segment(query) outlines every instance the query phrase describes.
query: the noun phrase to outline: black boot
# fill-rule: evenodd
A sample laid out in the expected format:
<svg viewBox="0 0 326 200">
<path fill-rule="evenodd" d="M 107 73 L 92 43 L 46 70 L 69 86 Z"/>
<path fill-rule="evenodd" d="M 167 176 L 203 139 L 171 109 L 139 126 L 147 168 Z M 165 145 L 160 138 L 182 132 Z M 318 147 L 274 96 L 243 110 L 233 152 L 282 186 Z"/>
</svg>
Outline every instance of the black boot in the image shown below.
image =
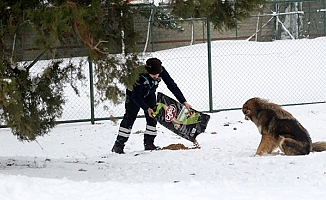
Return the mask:
<svg viewBox="0 0 326 200">
<path fill-rule="evenodd" d="M 116 145 L 114 145 L 111 151 L 115 153 L 121 154 L 125 154 L 123 150 L 123 147 L 120 147 Z"/>
<path fill-rule="evenodd" d="M 144 144 L 145 151 L 146 150 L 160 150 L 162 149 L 158 146 L 156 146 L 152 143 L 150 144 Z"/>
<path fill-rule="evenodd" d="M 128 138 L 121 136 L 118 135 L 114 145 L 111 151 L 119 154 L 124 154 L 124 145 L 125 147 L 124 143 L 128 140 Z"/>
<path fill-rule="evenodd" d="M 161 148 L 157 146 L 154 145 L 154 140 L 156 136 L 154 135 L 144 134 L 144 149 L 147 150 L 160 150 Z"/>
</svg>

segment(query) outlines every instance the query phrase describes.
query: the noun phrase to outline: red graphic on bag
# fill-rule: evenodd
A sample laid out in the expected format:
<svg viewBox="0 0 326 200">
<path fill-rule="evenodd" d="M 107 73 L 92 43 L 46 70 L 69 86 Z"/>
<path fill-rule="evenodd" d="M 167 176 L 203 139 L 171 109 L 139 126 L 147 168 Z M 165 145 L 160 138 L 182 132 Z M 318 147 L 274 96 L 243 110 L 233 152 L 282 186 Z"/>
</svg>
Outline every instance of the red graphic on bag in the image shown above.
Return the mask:
<svg viewBox="0 0 326 200">
<path fill-rule="evenodd" d="M 176 110 L 176 105 L 174 104 L 170 104 L 172 105 L 169 105 L 165 111 L 165 120 L 166 122 L 170 122 L 175 118 L 177 109 Z"/>
</svg>

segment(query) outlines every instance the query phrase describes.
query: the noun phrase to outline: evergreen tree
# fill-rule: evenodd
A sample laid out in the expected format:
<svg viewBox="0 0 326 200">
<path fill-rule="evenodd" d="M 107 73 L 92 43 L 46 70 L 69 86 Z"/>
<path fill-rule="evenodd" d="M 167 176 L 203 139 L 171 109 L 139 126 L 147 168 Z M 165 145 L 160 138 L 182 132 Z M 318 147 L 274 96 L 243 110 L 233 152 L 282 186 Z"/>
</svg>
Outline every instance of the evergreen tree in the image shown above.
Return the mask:
<svg viewBox="0 0 326 200">
<path fill-rule="evenodd" d="M 265 4 L 267 0 L 190 0 L 186 1 L 182 0 L 175 0 L 171 5 L 173 10 L 171 14 L 184 18 L 206 18 L 213 24 L 214 28 L 221 31 L 228 30 L 236 28 L 238 22 L 243 20 L 249 18 L 251 13 L 259 9 L 259 6 Z"/>
<path fill-rule="evenodd" d="M 82 60 L 77 65 L 71 62 L 67 63 L 55 60 L 47 66 L 43 66 L 44 71 L 36 76 L 31 75 L 32 64 L 18 62 L 15 56 L 15 51 L 11 47 L 13 38 L 20 40 L 24 37 L 23 30 L 32 29 L 35 36 L 35 45 L 41 52 L 50 51 L 54 60 L 56 56 L 56 49 L 59 45 L 63 46 L 81 42 L 89 52 L 89 57 L 96 64 L 95 73 L 98 78 L 95 84 L 99 90 L 103 100 L 110 100 L 115 103 L 119 103 L 123 100 L 124 92 L 117 85 L 121 84 L 131 87 L 137 81 L 139 73 L 144 72 L 143 64 L 140 60 L 135 47 L 136 42 L 139 37 L 133 29 L 133 13 L 125 2 L 118 0 L 101 1 L 95 0 L 77 0 L 73 1 L 57 0 L 40 1 L 36 0 L 28 1 L 13 0 L 0 2 L 1 16 L 2 25 L 0 35 L 0 116 L 2 123 L 10 127 L 19 140 L 25 140 L 30 141 L 35 140 L 37 136 L 42 136 L 55 126 L 55 120 L 61 116 L 65 100 L 63 94 L 65 85 L 68 83 L 78 92 L 76 85 L 78 80 L 85 78 L 81 69 L 84 64 Z M 119 56 L 110 53 L 122 52 L 122 48 L 116 50 L 115 46 L 124 44 L 123 54 Z"/>
<path fill-rule="evenodd" d="M 140 38 L 139 34 L 134 31 L 133 24 L 137 10 L 130 6 L 125 1 L 119 0 L 30 0 L 26 1 L 18 0 L 2 0 L 0 4 L 1 16 L 0 39 L 0 118 L 3 124 L 8 125 L 19 140 L 31 141 L 45 134 L 55 126 L 55 120 L 61 116 L 65 101 L 63 93 L 65 85 L 70 84 L 78 94 L 76 83 L 84 78 L 82 68 L 85 64 L 82 60 L 77 65 L 71 62 L 66 63 L 56 59 L 56 47 L 61 46 L 69 46 L 76 43 L 82 44 L 89 53 L 89 59 L 95 63 L 96 86 L 99 92 L 102 100 L 109 100 L 115 103 L 120 103 L 124 98 L 124 91 L 117 86 L 121 84 L 131 88 L 136 81 L 140 73 L 144 72 L 143 64 L 136 48 L 136 43 Z M 260 0 L 224 1 L 218 0 L 192 0 L 188 1 L 176 0 L 171 4 L 172 14 L 177 18 L 188 18 L 207 17 L 217 29 L 230 29 L 236 26 L 237 21 L 244 19 L 264 1 Z M 41 52 L 50 51 L 54 60 L 47 66 L 43 66 L 43 71 L 36 76 L 31 74 L 32 64 L 19 62 L 15 55 L 15 49 L 12 44 L 16 41 L 23 40 L 25 30 L 33 30 L 36 48 Z"/>
<path fill-rule="evenodd" d="M 184 31 L 184 27 L 181 26 L 180 23 L 182 20 L 182 18 L 175 16 L 170 13 L 170 9 L 168 7 L 162 8 L 158 7 L 160 6 L 151 5 L 140 9 L 138 13 L 148 19 L 149 17 L 151 20 L 152 25 L 153 25 L 160 28 L 169 29 L 180 31 Z"/>
</svg>

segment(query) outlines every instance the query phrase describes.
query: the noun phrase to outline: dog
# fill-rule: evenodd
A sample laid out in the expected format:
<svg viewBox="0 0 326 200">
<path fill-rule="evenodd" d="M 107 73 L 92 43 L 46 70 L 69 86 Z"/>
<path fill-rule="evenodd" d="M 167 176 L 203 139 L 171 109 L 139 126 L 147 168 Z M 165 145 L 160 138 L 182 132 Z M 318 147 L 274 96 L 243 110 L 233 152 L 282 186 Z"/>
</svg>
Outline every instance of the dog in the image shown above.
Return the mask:
<svg viewBox="0 0 326 200">
<path fill-rule="evenodd" d="M 255 154 L 261 156 L 265 154 L 270 154 L 278 147 L 286 155 L 307 155 L 311 152 L 318 152 L 326 150 L 326 142 L 317 142 L 313 143 L 307 130 L 300 124 L 298 120 L 294 117 L 290 113 L 283 109 L 278 105 L 257 97 L 248 100 L 243 104 L 242 111 L 246 120 L 251 120 L 257 127 L 262 137 L 260 143 Z"/>
</svg>

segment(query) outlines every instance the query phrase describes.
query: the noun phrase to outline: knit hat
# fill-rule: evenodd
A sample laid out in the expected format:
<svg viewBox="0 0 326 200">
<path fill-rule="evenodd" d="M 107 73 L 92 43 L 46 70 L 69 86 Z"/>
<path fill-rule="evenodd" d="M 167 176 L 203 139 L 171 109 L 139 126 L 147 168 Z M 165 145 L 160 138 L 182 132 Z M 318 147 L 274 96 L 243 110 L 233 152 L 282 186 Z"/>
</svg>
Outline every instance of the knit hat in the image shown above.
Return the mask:
<svg viewBox="0 0 326 200">
<path fill-rule="evenodd" d="M 162 64 L 161 66 L 162 62 L 159 59 L 155 58 L 149 58 L 146 62 L 145 70 L 146 69 L 149 75 L 150 74 L 160 74 L 162 71 Z"/>
</svg>

